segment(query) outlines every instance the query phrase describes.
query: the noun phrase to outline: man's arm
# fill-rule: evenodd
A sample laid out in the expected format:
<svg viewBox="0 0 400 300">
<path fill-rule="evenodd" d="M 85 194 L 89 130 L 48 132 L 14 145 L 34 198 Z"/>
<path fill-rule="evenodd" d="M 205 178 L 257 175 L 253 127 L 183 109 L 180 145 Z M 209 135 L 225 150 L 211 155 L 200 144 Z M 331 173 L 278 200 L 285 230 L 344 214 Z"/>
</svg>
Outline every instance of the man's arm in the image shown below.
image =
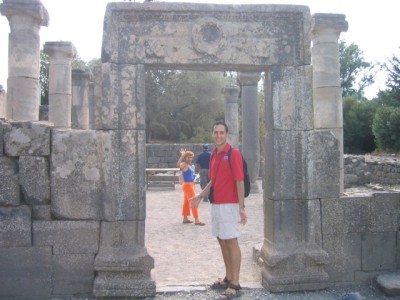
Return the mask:
<svg viewBox="0 0 400 300">
<path fill-rule="evenodd" d="M 240 214 L 241 219 L 240 223 L 244 225 L 245 224 L 247 223 L 247 216 L 245 211 L 244 196 L 244 182 L 243 180 L 240 180 L 236 181 L 236 186 L 239 200 L 239 204 Z"/>
<path fill-rule="evenodd" d="M 210 189 L 212 185 L 212 181 L 210 179 L 210 181 L 206 186 L 200 193 L 195 195 L 194 197 L 190 199 L 191 201 L 191 208 L 197 208 L 202 198 L 204 198 L 209 195 Z"/>
</svg>

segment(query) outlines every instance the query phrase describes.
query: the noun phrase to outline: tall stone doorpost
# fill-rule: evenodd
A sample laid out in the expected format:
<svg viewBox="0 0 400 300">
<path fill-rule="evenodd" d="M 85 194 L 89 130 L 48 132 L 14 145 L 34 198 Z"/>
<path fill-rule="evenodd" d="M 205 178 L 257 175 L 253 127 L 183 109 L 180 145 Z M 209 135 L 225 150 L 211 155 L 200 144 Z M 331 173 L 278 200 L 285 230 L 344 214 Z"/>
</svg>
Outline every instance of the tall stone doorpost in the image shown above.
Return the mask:
<svg viewBox="0 0 400 300">
<path fill-rule="evenodd" d="M 49 18 L 48 13 L 46 9 L 39 0 L 21 1 L 16 1 L 4 0 L 0 7 L 1 14 L 6 16 L 10 24 L 8 66 L 7 93 L 7 100 L 8 118 L 17 121 L 39 121 L 40 92 L 39 76 L 40 64 L 40 40 L 39 31 L 41 26 L 47 26 Z"/>
<path fill-rule="evenodd" d="M 264 200 L 265 238 L 261 253 L 264 263 L 262 275 L 262 284 L 269 290 L 275 292 L 301 290 L 313 290 L 327 287 L 329 278 L 325 268 L 329 262 L 329 256 L 323 248 L 322 239 L 321 200 L 340 197 L 341 139 L 331 130 L 321 130 L 316 121 L 329 118 L 330 110 L 320 110 L 316 113 L 316 99 L 325 100 L 316 94 L 315 82 L 321 79 L 314 76 L 329 73 L 333 62 L 328 60 L 324 51 L 329 51 L 328 57 L 337 59 L 338 55 L 337 40 L 322 48 L 318 48 L 321 52 L 318 65 L 284 66 L 271 67 L 266 75 L 266 122 L 267 126 Z M 323 22 L 325 28 L 324 33 L 334 31 L 338 37 L 337 24 L 330 19 L 330 15 L 319 14 L 316 19 L 320 20 L 326 18 L 332 22 Z M 339 74 L 334 66 L 334 74 L 328 78 L 339 81 Z M 340 23 L 345 24 L 344 18 L 340 18 Z M 327 92 L 338 92 L 334 89 Z"/>
<path fill-rule="evenodd" d="M 251 187 L 251 193 L 259 193 L 259 188 L 256 181 L 258 178 L 260 167 L 260 138 L 259 131 L 260 125 L 259 118 L 258 83 L 261 77 L 261 73 L 250 73 L 240 72 L 238 78 L 238 80 L 241 86 L 242 110 L 242 149 L 243 155 L 246 160 L 249 172 Z"/>
<path fill-rule="evenodd" d="M 145 184 L 144 179 L 146 158 L 145 153 L 145 108 L 144 85 L 144 65 L 121 65 L 111 62 L 102 64 L 103 84 L 102 108 L 99 125 L 104 132 L 109 135 L 111 142 L 111 149 L 109 149 L 109 161 L 106 166 L 105 174 L 104 213 L 100 235 L 100 248 L 95 260 L 95 269 L 97 273 L 94 283 L 93 292 L 96 297 L 145 297 L 154 296 L 156 287 L 149 273 L 154 266 L 154 261 L 145 248 L 145 218 L 146 213 L 145 198 Z"/>
</svg>

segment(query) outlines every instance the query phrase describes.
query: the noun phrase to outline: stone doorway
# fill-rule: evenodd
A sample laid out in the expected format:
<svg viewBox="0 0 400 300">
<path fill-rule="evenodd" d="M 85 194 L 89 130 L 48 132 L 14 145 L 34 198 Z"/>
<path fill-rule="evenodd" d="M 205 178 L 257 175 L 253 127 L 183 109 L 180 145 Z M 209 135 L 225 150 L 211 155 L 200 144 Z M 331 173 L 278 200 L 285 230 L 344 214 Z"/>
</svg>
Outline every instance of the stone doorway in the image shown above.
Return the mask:
<svg viewBox="0 0 400 300">
<path fill-rule="evenodd" d="M 321 214 L 319 203 L 321 198 L 339 197 L 340 188 L 341 125 L 334 122 L 327 127 L 326 122 L 336 118 L 317 115 L 316 92 L 322 81 L 338 80 L 338 68 L 331 68 L 334 72 L 319 83 L 315 75 L 326 71 L 322 62 L 325 54 L 330 52 L 333 59 L 338 59 L 338 51 L 316 53 L 314 70 L 311 66 L 310 32 L 319 26 L 329 33 L 322 36 L 335 39 L 346 26 L 341 15 L 328 16 L 328 22 L 321 16 L 312 20 L 308 7 L 287 5 L 226 5 L 175 3 L 109 3 L 105 17 L 102 56 L 103 90 L 101 121 L 101 129 L 111 134 L 113 159 L 109 172 L 118 175 L 106 183 L 106 197 L 112 200 L 109 207 L 105 207 L 105 217 L 101 230 L 100 250 L 95 262 L 95 268 L 98 272 L 94 285 L 94 294 L 99 297 L 119 294 L 123 296 L 126 291 L 115 289 L 112 283 L 128 279 L 130 291 L 142 297 L 155 293 L 155 285 L 149 275 L 154 264 L 145 247 L 146 198 L 144 189 L 145 159 L 145 89 L 144 76 L 146 68 L 204 70 L 208 71 L 231 70 L 242 72 L 266 72 L 266 110 L 265 121 L 268 134 L 265 146 L 266 163 L 264 173 L 264 242 L 261 255 L 264 261 L 262 276 L 262 286 L 272 291 L 286 291 L 325 288 L 329 278 L 323 267 L 328 263 L 328 255 L 322 248 L 320 224 Z M 313 42 L 327 44 L 335 49 L 335 43 L 321 39 Z M 338 95 L 336 89 L 322 91 L 326 94 Z M 115 236 L 121 237 L 118 243 L 113 242 Z M 343 26 L 335 26 L 338 19 Z"/>
</svg>

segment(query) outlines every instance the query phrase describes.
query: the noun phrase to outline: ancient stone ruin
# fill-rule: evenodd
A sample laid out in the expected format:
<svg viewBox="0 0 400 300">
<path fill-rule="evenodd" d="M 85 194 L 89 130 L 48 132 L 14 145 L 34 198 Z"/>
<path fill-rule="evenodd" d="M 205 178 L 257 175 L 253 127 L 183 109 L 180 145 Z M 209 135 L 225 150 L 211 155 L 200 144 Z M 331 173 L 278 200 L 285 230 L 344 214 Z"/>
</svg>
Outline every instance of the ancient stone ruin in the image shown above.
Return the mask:
<svg viewBox="0 0 400 300">
<path fill-rule="evenodd" d="M 400 269 L 399 222 L 400 193 L 380 193 L 365 197 L 343 197 L 343 166 L 342 109 L 339 70 L 338 37 L 348 26 L 343 14 L 310 14 L 309 7 L 289 5 L 227 5 L 175 3 L 110 3 L 105 13 L 101 71 L 92 75 L 70 70 L 70 62 L 76 51 L 70 42 L 53 42 L 43 45 L 50 58 L 49 97 L 49 122 L 39 121 L 39 28 L 48 24 L 48 13 L 39 0 L 3 0 L 0 11 L 9 20 L 11 31 L 9 38 L 9 74 L 6 94 L 0 90 L 0 256 L 0 297 L 33 297 L 44 299 L 85 293 L 98 298 L 127 298 L 155 296 L 157 283 L 149 275 L 155 264 L 144 245 L 146 210 L 145 174 L 146 165 L 144 72 L 148 69 L 185 69 L 210 71 L 237 70 L 244 103 L 242 147 L 254 180 L 259 167 L 258 129 L 256 91 L 261 72 L 265 72 L 265 120 L 267 135 L 263 164 L 264 240 L 260 253 L 263 262 L 262 285 L 271 292 L 312 290 L 343 284 L 369 282 L 376 274 Z M 234 111 L 238 87 L 226 87 L 225 92 L 228 121 L 234 128 L 237 117 Z"/>
</svg>

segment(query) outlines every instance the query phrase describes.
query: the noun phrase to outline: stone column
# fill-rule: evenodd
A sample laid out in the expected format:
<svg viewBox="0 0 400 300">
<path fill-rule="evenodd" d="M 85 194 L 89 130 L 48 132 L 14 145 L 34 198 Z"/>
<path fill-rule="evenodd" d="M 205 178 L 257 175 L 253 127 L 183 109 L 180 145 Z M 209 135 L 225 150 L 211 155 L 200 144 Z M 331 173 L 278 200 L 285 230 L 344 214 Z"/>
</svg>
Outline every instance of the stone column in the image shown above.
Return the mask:
<svg viewBox="0 0 400 300">
<path fill-rule="evenodd" d="M 225 98 L 225 121 L 229 129 L 229 141 L 233 147 L 239 147 L 239 136 L 238 105 L 239 87 L 236 85 L 228 85 L 222 90 Z"/>
<path fill-rule="evenodd" d="M 71 117 L 72 129 L 89 129 L 89 82 L 91 78 L 91 73 L 80 69 L 72 69 L 72 98 Z"/>
<path fill-rule="evenodd" d="M 258 179 L 260 167 L 260 145 L 259 130 L 260 126 L 259 121 L 258 82 L 261 77 L 261 73 L 239 73 L 238 80 L 241 86 L 242 112 L 242 151 L 243 155 L 246 160 L 250 177 L 251 185 L 251 193 L 259 193 L 259 188 L 256 180 Z"/>
<path fill-rule="evenodd" d="M 143 65 L 138 65 L 102 63 L 102 81 L 103 95 L 101 99 L 102 107 L 100 111 L 98 129 L 110 137 L 111 144 L 107 146 L 107 157 L 104 161 L 104 195 L 102 196 L 104 212 L 101 228 L 99 252 L 95 259 L 96 277 L 94 283 L 93 293 L 97 298 L 138 297 L 154 297 L 156 293 L 156 286 L 150 275 L 151 270 L 154 266 L 154 261 L 145 248 L 145 226 L 146 212 L 145 171 L 146 153 L 145 130 L 145 70 Z"/>
<path fill-rule="evenodd" d="M 29 121 L 35 121 L 39 120 L 40 91 L 39 75 L 40 71 L 40 40 L 39 31 L 41 26 L 47 26 L 49 17 L 47 11 L 39 0 L 30 0 L 18 1 L 4 0 L 0 7 L 1 14 L 7 17 L 10 25 L 8 65 L 7 98 L 8 117 L 13 120 L 18 121 L 28 120 Z"/>
<path fill-rule="evenodd" d="M 46 42 L 43 50 L 49 57 L 49 121 L 53 123 L 55 127 L 64 128 L 71 128 L 71 100 L 72 96 L 71 77 L 71 61 L 76 55 L 76 50 L 74 46 L 71 42 L 66 42 L 61 41 L 57 42 Z"/>
<path fill-rule="evenodd" d="M 2 85 L 0 85 L 0 118 L 8 119 L 7 118 L 7 106 L 6 97 L 6 93 Z"/>
<path fill-rule="evenodd" d="M 347 31 L 348 25 L 344 15 L 340 14 L 313 14 L 312 19 L 311 37 L 313 46 L 312 51 L 313 79 L 313 101 L 314 111 L 315 129 L 328 131 L 332 132 L 339 141 L 340 159 L 340 192 L 343 192 L 344 186 L 343 147 L 343 122 L 342 101 L 340 81 L 339 47 L 338 40 L 341 32 Z"/>
<path fill-rule="evenodd" d="M 275 66 L 267 70 L 265 82 L 265 119 L 267 134 L 265 143 L 264 186 L 264 241 L 260 255 L 263 260 L 262 285 L 271 292 L 280 292 L 322 289 L 327 287 L 329 276 L 325 269 L 329 261 L 328 253 L 323 249 L 322 240 L 321 209 L 320 198 L 336 197 L 339 193 L 338 180 L 333 171 L 338 165 L 336 144 L 336 139 L 329 133 L 314 131 L 312 88 L 312 65 L 300 66 Z"/>
</svg>

